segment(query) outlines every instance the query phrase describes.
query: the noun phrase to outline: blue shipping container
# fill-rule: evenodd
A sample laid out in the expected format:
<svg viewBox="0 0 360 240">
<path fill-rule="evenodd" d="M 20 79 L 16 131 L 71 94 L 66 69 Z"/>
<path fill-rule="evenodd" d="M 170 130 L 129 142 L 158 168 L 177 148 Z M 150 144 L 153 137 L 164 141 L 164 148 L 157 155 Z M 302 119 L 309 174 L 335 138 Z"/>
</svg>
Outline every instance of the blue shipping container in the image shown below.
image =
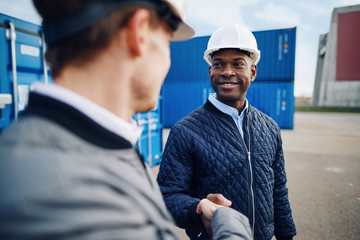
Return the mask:
<svg viewBox="0 0 360 240">
<path fill-rule="evenodd" d="M 296 28 L 291 28 L 289 29 L 281 29 L 262 31 L 257 31 L 253 32 L 257 40 L 258 46 L 261 52 L 261 58 L 258 67 L 258 71 L 256 81 L 294 81 L 296 33 Z M 208 65 L 203 58 L 204 51 L 206 50 L 208 41 L 211 36 L 205 36 L 201 37 L 196 37 L 187 41 L 171 43 L 171 66 L 165 82 L 204 82 L 208 81 Z"/>
<path fill-rule="evenodd" d="M 209 35 L 204 37 L 199 37 L 193 38 L 189 40 L 181 42 L 173 42 L 170 44 L 171 52 L 171 66 L 168 74 L 166 78 L 165 83 L 176 82 L 184 83 L 185 82 L 208 82 L 208 65 L 203 58 L 203 54 L 207 47 L 207 43 L 209 39 Z"/>
<path fill-rule="evenodd" d="M 152 167 L 160 163 L 162 158 L 162 134 L 163 126 L 161 118 L 162 101 L 162 97 L 160 94 L 159 102 L 157 106 L 154 110 L 148 112 L 142 113 L 138 113 L 134 114 L 133 119 L 136 120 L 138 125 L 144 129 L 141 136 L 137 143 L 137 146 L 140 152 L 143 156 L 145 161 Z"/>
<path fill-rule="evenodd" d="M 258 82 L 254 81 L 251 85 L 247 93 L 247 98 L 250 104 L 257 108 L 262 112 L 274 119 L 281 129 L 293 129 L 294 125 L 294 113 L 295 109 L 294 92 L 294 82 Z"/>
<path fill-rule="evenodd" d="M 41 32 L 41 27 L 6 15 L 0 14 L 0 102 L 0 130 L 6 127 L 16 118 L 20 112 L 24 110 L 27 104 L 27 99 L 30 86 L 34 81 L 41 81 L 46 82 L 52 80 L 48 76 L 48 69 L 44 60 L 43 55 L 46 46 L 45 46 Z"/>
<path fill-rule="evenodd" d="M 163 110 L 162 115 L 164 127 L 168 128 L 172 127 L 172 125 L 192 111 L 201 106 L 205 103 L 209 95 L 213 90 L 211 86 L 209 79 L 207 82 L 182 83 L 180 82 L 165 82 L 162 89 L 163 100 Z"/>
<path fill-rule="evenodd" d="M 0 13 L 0 111 L 0 132 L 8 127 L 13 121 L 17 119 L 18 114 L 26 108 L 31 84 L 36 81 L 47 82 L 51 83 L 52 79 L 43 57 L 46 46 L 43 40 L 41 27 L 37 25 L 5 15 Z M 163 126 L 160 112 L 162 98 L 160 96 L 158 108 L 148 113 L 143 113 L 135 114 L 134 118 L 144 129 L 140 139 L 137 145 L 145 160 L 152 166 L 160 163 L 162 154 L 162 132 Z"/>
<path fill-rule="evenodd" d="M 294 82 L 256 82 L 256 81 L 251 84 L 247 94 L 247 98 L 250 104 L 269 116 L 274 119 L 281 129 L 293 129 L 293 120 L 295 107 L 294 102 Z M 163 86 L 163 95 L 164 99 L 163 110 L 164 127 L 170 128 L 179 120 L 198 107 L 202 106 L 206 101 L 210 93 L 214 92 L 209 83 L 194 83 L 190 84 L 184 83 L 170 83 Z"/>
<path fill-rule="evenodd" d="M 293 81 L 295 74 L 295 57 L 296 35 L 296 28 L 292 28 L 288 29 L 282 29 L 262 31 L 257 31 L 253 33 L 257 40 L 259 50 L 261 51 L 261 57 L 260 61 L 258 65 L 258 71 L 256 81 Z"/>
</svg>

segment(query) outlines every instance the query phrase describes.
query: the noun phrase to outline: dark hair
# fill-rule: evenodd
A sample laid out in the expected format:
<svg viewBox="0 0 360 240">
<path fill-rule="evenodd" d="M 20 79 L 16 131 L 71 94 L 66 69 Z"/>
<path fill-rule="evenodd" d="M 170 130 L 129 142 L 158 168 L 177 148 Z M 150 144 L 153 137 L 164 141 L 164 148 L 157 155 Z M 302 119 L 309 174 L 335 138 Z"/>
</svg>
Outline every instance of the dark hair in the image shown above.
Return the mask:
<svg viewBox="0 0 360 240">
<path fill-rule="evenodd" d="M 56 77 L 67 64 L 73 64 L 77 66 L 80 66 L 91 60 L 100 52 L 108 46 L 111 40 L 120 28 L 124 27 L 138 7 L 125 7 L 114 11 L 98 21 L 98 22 L 89 28 L 61 42 L 55 46 L 49 46 L 46 53 L 46 59 L 50 64 L 52 76 Z M 60 18 L 75 11 L 88 1 L 86 0 L 33 0 L 33 4 L 44 21 Z M 152 26 L 158 25 L 159 19 L 154 11 L 150 10 L 151 18 L 150 22 Z"/>
</svg>

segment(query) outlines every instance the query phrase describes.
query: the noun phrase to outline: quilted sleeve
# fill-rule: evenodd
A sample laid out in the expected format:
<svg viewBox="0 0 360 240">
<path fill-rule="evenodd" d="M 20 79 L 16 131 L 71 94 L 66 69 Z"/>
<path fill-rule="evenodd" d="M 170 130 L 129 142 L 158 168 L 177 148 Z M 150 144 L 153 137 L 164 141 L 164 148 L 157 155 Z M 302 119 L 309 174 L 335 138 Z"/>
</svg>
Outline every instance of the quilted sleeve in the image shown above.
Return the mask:
<svg viewBox="0 0 360 240">
<path fill-rule="evenodd" d="M 281 137 L 279 131 L 278 140 L 278 147 L 276 157 L 273 168 L 274 168 L 275 181 L 274 186 L 274 211 L 275 231 L 275 235 L 277 239 L 281 239 L 281 237 L 291 237 L 296 235 L 296 231 L 294 222 L 292 217 L 292 213 L 288 197 L 288 190 L 286 186 L 287 179 L 286 176 L 284 162 L 284 156 L 282 146 L 282 142 Z"/>
<path fill-rule="evenodd" d="M 167 207 L 174 218 L 178 226 L 182 228 L 198 228 L 198 226 L 194 226 L 194 223 L 188 215 L 188 209 L 194 209 L 194 207 L 201 199 L 190 197 L 190 187 L 194 169 L 194 163 L 192 159 L 191 147 L 191 143 L 189 139 L 185 139 L 184 134 L 184 130 L 174 125 L 169 135 L 165 148 L 159 172 L 157 179 Z"/>
</svg>

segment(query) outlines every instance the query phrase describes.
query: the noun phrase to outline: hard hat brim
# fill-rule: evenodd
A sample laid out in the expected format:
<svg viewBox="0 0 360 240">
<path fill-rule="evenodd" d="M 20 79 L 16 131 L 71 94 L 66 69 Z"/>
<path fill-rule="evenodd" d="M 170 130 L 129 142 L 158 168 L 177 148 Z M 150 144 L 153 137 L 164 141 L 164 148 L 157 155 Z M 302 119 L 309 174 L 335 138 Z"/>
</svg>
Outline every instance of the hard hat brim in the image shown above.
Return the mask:
<svg viewBox="0 0 360 240">
<path fill-rule="evenodd" d="M 216 52 L 220 50 L 220 49 L 231 48 L 233 47 L 230 47 L 225 47 L 223 48 L 215 48 L 209 49 L 204 52 L 204 59 L 210 66 L 212 65 L 211 60 L 211 55 Z M 234 47 L 233 48 L 233 49 L 237 49 L 247 51 L 253 54 L 254 56 L 254 60 L 253 64 L 256 65 L 259 63 L 260 59 L 260 50 L 255 51 L 255 50 L 247 48 L 242 48 Z"/>
<path fill-rule="evenodd" d="M 172 42 L 173 41 L 180 41 L 187 40 L 194 36 L 195 32 L 195 31 L 191 26 L 184 22 L 181 22 L 179 25 L 177 30 L 173 32 Z"/>
<path fill-rule="evenodd" d="M 222 49 L 229 48 L 237 49 L 247 51 L 253 54 L 254 58 L 252 59 L 254 60 L 253 63 L 255 65 L 257 65 L 260 59 L 260 50 L 256 50 L 248 48 L 234 47 L 226 46 L 222 48 L 217 48 L 207 49 L 204 53 L 204 60 L 211 66 L 212 66 L 211 59 L 211 55 L 216 52 Z"/>
<path fill-rule="evenodd" d="M 181 41 L 189 39 L 195 35 L 195 31 L 185 20 L 185 6 L 183 1 L 175 0 L 163 0 L 170 8 L 173 13 L 179 18 L 181 22 L 179 23 L 178 27 L 173 33 L 172 41 Z"/>
</svg>

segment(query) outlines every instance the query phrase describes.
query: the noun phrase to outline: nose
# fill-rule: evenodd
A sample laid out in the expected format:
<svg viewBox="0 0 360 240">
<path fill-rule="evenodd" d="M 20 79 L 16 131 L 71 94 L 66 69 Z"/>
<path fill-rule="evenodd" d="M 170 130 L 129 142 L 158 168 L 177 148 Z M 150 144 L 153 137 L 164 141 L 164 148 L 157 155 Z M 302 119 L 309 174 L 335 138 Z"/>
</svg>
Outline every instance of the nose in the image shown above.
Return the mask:
<svg viewBox="0 0 360 240">
<path fill-rule="evenodd" d="M 230 64 L 226 64 L 226 66 L 225 64 L 221 73 L 221 76 L 228 78 L 235 75 L 235 71 L 234 73 L 232 66 Z"/>
</svg>

